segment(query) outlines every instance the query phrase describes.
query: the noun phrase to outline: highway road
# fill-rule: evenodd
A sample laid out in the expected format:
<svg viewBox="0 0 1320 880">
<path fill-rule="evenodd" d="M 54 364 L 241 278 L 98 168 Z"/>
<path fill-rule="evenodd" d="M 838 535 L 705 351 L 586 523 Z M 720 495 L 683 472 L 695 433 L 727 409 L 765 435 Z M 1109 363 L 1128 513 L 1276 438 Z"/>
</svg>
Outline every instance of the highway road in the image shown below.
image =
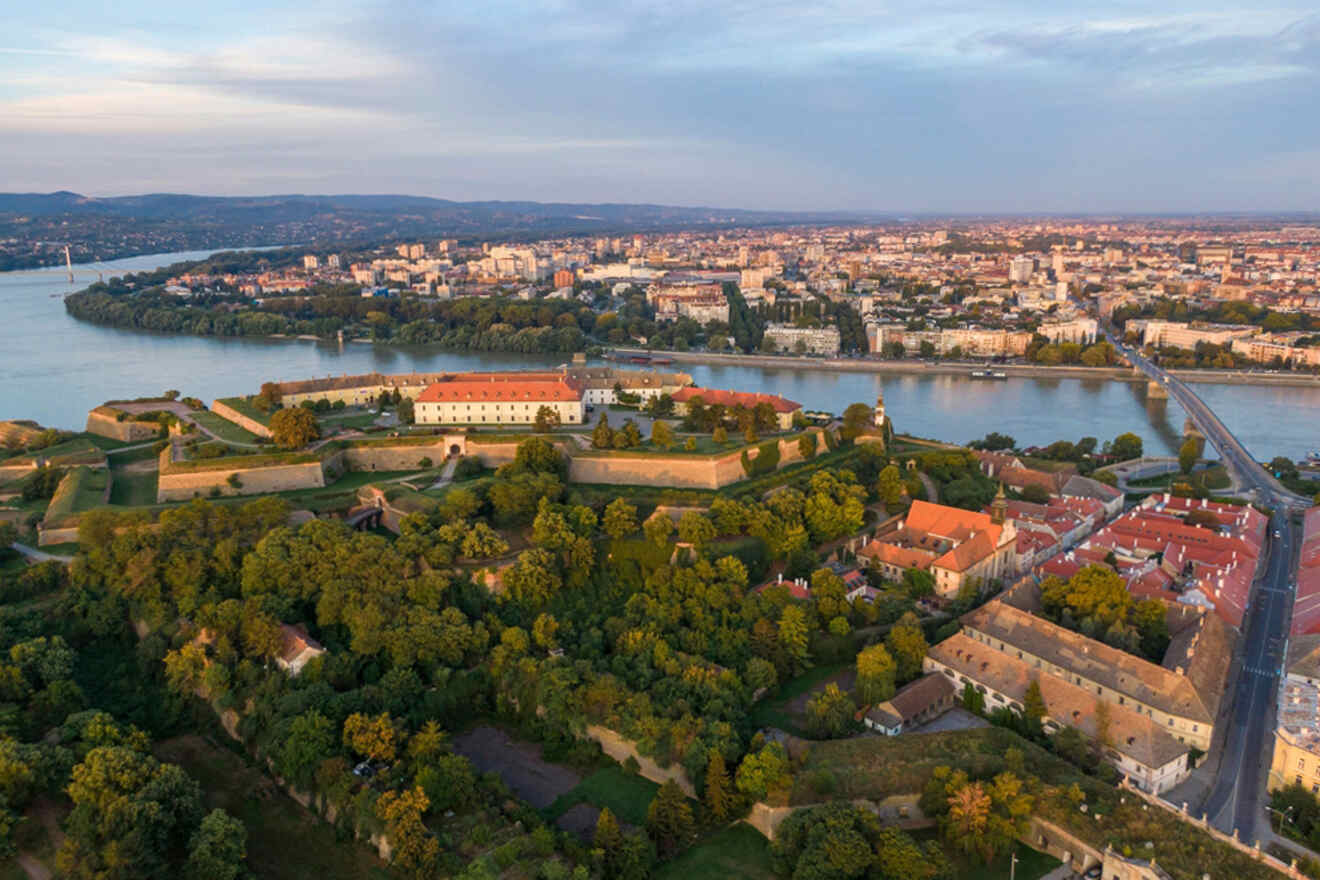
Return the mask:
<svg viewBox="0 0 1320 880">
<path fill-rule="evenodd" d="M 1244 619 L 1241 662 L 1228 694 L 1231 701 L 1220 766 L 1203 811 L 1217 828 L 1230 833 L 1236 830 L 1243 841 L 1254 841 L 1257 824 L 1263 820 L 1267 769 L 1271 753 L 1277 686 L 1286 648 L 1288 622 L 1295 593 L 1294 571 L 1300 540 L 1291 523 L 1290 508 L 1308 506 L 1309 500 L 1290 492 L 1260 466 L 1208 406 L 1184 384 L 1106 333 L 1112 343 L 1150 379 L 1161 383 L 1190 416 L 1235 477 L 1236 484 L 1253 492 L 1257 501 L 1276 510 L 1270 521 L 1266 565 Z"/>
</svg>

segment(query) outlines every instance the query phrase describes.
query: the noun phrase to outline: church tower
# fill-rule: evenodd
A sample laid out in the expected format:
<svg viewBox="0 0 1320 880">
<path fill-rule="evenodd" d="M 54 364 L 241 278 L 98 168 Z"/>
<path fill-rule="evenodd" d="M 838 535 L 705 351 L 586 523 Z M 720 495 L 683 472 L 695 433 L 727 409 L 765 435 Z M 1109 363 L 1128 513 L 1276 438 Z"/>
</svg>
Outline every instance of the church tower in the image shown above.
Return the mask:
<svg viewBox="0 0 1320 880">
<path fill-rule="evenodd" d="M 1004 490 L 1003 483 L 1001 482 L 995 496 L 991 506 L 991 519 L 994 524 L 1001 525 L 1005 523 L 1007 512 L 1007 501 Z"/>
<path fill-rule="evenodd" d="M 884 428 L 886 418 L 883 391 L 877 391 L 877 399 L 874 411 L 874 425 L 878 428 Z"/>
</svg>

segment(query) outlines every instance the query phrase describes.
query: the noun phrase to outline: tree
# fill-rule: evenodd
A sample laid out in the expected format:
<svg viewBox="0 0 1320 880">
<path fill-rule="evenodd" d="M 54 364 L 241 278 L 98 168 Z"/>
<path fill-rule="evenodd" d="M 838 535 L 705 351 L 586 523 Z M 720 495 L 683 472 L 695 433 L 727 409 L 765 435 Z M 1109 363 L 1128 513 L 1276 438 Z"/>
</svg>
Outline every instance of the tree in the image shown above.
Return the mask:
<svg viewBox="0 0 1320 880">
<path fill-rule="evenodd" d="M 300 786 L 309 786 L 320 763 L 332 756 L 335 748 L 334 723 L 314 709 L 293 718 L 276 755 L 276 767 L 281 775 Z"/>
<path fill-rule="evenodd" d="M 695 452 L 697 449 L 697 443 L 694 437 L 688 436 L 684 442 L 684 449 L 688 452 Z"/>
<path fill-rule="evenodd" d="M 808 701 L 806 707 L 806 724 L 808 732 L 815 738 L 832 738 L 842 736 L 852 727 L 857 709 L 856 705 L 834 682 L 830 682 L 824 689 Z"/>
<path fill-rule="evenodd" d="M 508 551 L 509 545 L 496 531 L 483 522 L 477 522 L 472 525 L 464 535 L 461 545 L 461 552 L 463 556 L 474 559 L 480 559 L 497 557 L 502 555 Z"/>
<path fill-rule="evenodd" d="M 905 682 L 913 680 L 921 674 L 922 666 L 929 646 L 916 615 L 908 611 L 891 629 L 886 639 L 886 646 L 896 665 L 898 680 Z"/>
<path fill-rule="evenodd" d="M 874 413 L 871 407 L 864 403 L 852 403 L 845 409 L 842 418 L 842 435 L 845 440 L 851 441 L 870 427 L 873 419 Z"/>
<path fill-rule="evenodd" d="M 1189 435 L 1180 446 L 1178 453 L 1179 468 L 1183 474 L 1191 474 L 1200 455 L 1200 447 L 1195 437 Z"/>
<path fill-rule="evenodd" d="M 439 842 L 426 827 L 422 817 L 431 804 L 421 786 L 403 792 L 387 791 L 376 802 L 376 813 L 385 822 L 387 834 L 392 844 L 391 864 L 394 869 L 419 880 L 432 877 L 440 852 Z"/>
<path fill-rule="evenodd" d="M 609 424 L 608 413 L 603 411 L 592 434 L 592 447 L 598 449 L 609 449 L 614 448 L 614 432 Z"/>
<path fill-rule="evenodd" d="M 778 628 L 778 639 L 790 661 L 798 668 L 806 667 L 808 654 L 808 641 L 809 631 L 805 613 L 799 606 L 790 605 L 782 610 Z"/>
<path fill-rule="evenodd" d="M 399 422 L 403 424 L 413 424 L 415 420 L 415 410 L 414 401 L 409 397 L 402 397 L 399 401 L 397 405 L 396 411 Z"/>
<path fill-rule="evenodd" d="M 880 471 L 876 485 L 876 493 L 887 508 L 894 509 L 901 503 L 904 487 L 901 473 L 896 465 L 891 463 Z"/>
<path fill-rule="evenodd" d="M 506 571 L 503 579 L 512 597 L 529 606 L 538 607 L 545 604 L 559 592 L 563 585 L 558 558 L 550 551 L 540 547 L 528 549 L 520 554 L 516 563 Z"/>
<path fill-rule="evenodd" d="M 361 713 L 354 713 L 345 720 L 343 728 L 343 743 L 357 753 L 373 761 L 391 762 L 397 754 L 398 733 L 387 712 L 373 718 Z"/>
<path fill-rule="evenodd" d="M 594 848 L 603 850 L 607 857 L 622 844 L 623 835 L 617 820 L 611 810 L 607 807 L 603 807 L 599 813 L 592 840 Z"/>
<path fill-rule="evenodd" d="M 1042 723 L 1042 719 L 1047 715 L 1048 709 L 1041 690 L 1038 678 L 1033 677 L 1023 698 L 1023 715 L 1034 731 L 1040 731 Z"/>
<path fill-rule="evenodd" d="M 665 450 L 669 450 L 674 444 L 674 437 L 672 429 L 663 421 L 657 420 L 653 422 L 650 439 L 653 445 L 657 446 Z"/>
<path fill-rule="evenodd" d="M 864 649 L 858 654 L 856 662 L 857 672 L 856 688 L 860 702 L 866 705 L 874 705 L 890 699 L 896 691 L 895 683 L 897 666 L 889 652 L 883 644 L 875 644 Z"/>
<path fill-rule="evenodd" d="M 266 382 L 261 385 L 259 393 L 252 399 L 255 405 L 264 411 L 269 412 L 279 406 L 282 401 L 282 392 L 279 383 L 271 382 Z"/>
<path fill-rule="evenodd" d="M 287 449 L 296 449 L 308 445 L 320 437 L 320 430 L 314 413 L 301 407 L 277 410 L 270 418 L 270 429 L 274 442 Z"/>
<path fill-rule="evenodd" d="M 646 830 L 663 856 L 673 855 L 683 847 L 693 835 L 694 823 L 692 811 L 685 795 L 673 779 L 669 779 L 663 785 L 652 801 L 647 811 Z"/>
<path fill-rule="evenodd" d="M 189 854 L 185 876 L 199 880 L 236 880 L 246 874 L 244 863 L 246 855 L 246 828 L 242 822 L 230 816 L 221 809 L 213 809 L 203 820 L 189 842 Z"/>
<path fill-rule="evenodd" d="M 721 425 L 715 427 L 714 431 L 712 433 L 712 439 L 716 444 L 725 445 L 728 441 L 728 434 L 726 429 Z"/>
<path fill-rule="evenodd" d="M 984 712 L 985 702 L 984 694 L 978 691 L 970 682 L 965 684 L 961 697 L 962 707 L 975 714 L 981 714 Z"/>
<path fill-rule="evenodd" d="M 945 836 L 958 848 L 969 855 L 984 851 L 985 841 L 990 824 L 991 798 L 980 782 L 969 782 L 956 789 L 948 795 L 948 814 L 942 824 Z"/>
<path fill-rule="evenodd" d="M 471 762 L 462 755 L 442 754 L 429 759 L 416 775 L 416 783 L 422 788 L 434 810 L 441 811 L 464 809 L 474 803 L 478 795 L 477 778 Z"/>
<path fill-rule="evenodd" d="M 707 809 L 716 820 L 722 822 L 727 819 L 732 808 L 732 794 L 723 754 L 717 749 L 711 749 L 705 776 L 705 795 L 704 799 Z"/>
<path fill-rule="evenodd" d="M 641 445 L 643 440 L 640 430 L 633 419 L 629 418 L 625 420 L 620 432 L 626 440 L 626 448 L 634 448 Z"/>
<path fill-rule="evenodd" d="M 792 787 L 792 779 L 788 757 L 782 745 L 771 741 L 758 751 L 747 755 L 739 766 L 735 778 L 735 787 L 750 799 L 756 801 L 775 801 L 785 799 Z"/>
<path fill-rule="evenodd" d="M 643 531 L 648 541 L 658 546 L 663 546 L 669 539 L 674 530 L 674 523 L 668 515 L 661 513 L 651 515 L 643 526 Z"/>
<path fill-rule="evenodd" d="M 162 764 L 151 756 L 123 746 L 99 746 L 89 751 L 81 763 L 74 767 L 67 791 L 74 805 L 67 824 L 68 835 L 56 855 L 56 866 L 62 876 L 82 880 L 99 878 L 165 878 L 179 875 L 178 856 L 187 852 L 187 846 L 203 817 L 199 785 L 175 765 Z"/>
<path fill-rule="evenodd" d="M 614 539 L 619 539 L 636 531 L 638 527 L 637 520 L 637 508 L 622 497 L 618 497 L 609 503 L 605 508 L 602 523 L 603 530 Z"/>
<path fill-rule="evenodd" d="M 1143 454 L 1143 443 L 1141 437 L 1131 432 L 1119 434 L 1111 444 L 1110 452 L 1117 460 L 1122 461 L 1141 458 Z"/>
<path fill-rule="evenodd" d="M 708 542 L 716 537 L 716 530 L 714 524 L 707 517 L 696 511 L 686 511 L 680 519 L 677 528 L 680 540 L 693 545 L 699 550 Z"/>
<path fill-rule="evenodd" d="M 534 421 L 534 430 L 538 433 L 547 433 L 561 426 L 561 416 L 557 410 L 547 405 L 542 405 L 537 410 Z"/>
</svg>

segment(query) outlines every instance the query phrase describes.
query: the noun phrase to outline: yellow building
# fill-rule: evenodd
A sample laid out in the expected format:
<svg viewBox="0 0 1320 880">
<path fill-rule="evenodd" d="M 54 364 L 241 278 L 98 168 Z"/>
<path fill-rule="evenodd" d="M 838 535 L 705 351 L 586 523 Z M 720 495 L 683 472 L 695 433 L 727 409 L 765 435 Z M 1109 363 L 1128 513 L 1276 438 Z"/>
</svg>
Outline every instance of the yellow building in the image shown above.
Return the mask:
<svg viewBox="0 0 1320 880">
<path fill-rule="evenodd" d="M 1280 684 L 1274 748 L 1268 783 L 1270 791 L 1295 783 L 1302 785 L 1314 793 L 1320 793 L 1320 634 L 1295 636 L 1289 648 L 1287 675 Z"/>
</svg>

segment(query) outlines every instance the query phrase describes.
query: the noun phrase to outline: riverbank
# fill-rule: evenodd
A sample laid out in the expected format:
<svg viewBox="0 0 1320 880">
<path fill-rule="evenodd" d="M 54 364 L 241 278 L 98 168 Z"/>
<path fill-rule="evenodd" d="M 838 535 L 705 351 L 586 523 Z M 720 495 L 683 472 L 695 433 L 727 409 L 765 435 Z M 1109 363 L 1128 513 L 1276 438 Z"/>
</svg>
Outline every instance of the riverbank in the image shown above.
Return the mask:
<svg viewBox="0 0 1320 880">
<path fill-rule="evenodd" d="M 1054 366 L 1031 364 L 987 364 L 971 362 L 928 362 L 916 359 L 886 360 L 863 358 L 824 358 L 755 354 L 725 354 L 706 352 L 682 352 L 633 348 L 613 348 L 608 355 L 623 358 L 640 357 L 667 358 L 676 363 L 699 364 L 714 366 L 773 368 L 835 372 L 916 375 L 952 375 L 968 377 L 973 370 L 992 369 L 1014 378 L 1041 378 L 1098 379 L 1146 384 L 1147 378 L 1127 367 Z M 1189 383 L 1245 385 L 1278 385 L 1320 388 L 1320 377 L 1308 374 L 1274 373 L 1248 373 L 1236 371 L 1194 370 L 1171 370 L 1171 374 Z"/>
</svg>

